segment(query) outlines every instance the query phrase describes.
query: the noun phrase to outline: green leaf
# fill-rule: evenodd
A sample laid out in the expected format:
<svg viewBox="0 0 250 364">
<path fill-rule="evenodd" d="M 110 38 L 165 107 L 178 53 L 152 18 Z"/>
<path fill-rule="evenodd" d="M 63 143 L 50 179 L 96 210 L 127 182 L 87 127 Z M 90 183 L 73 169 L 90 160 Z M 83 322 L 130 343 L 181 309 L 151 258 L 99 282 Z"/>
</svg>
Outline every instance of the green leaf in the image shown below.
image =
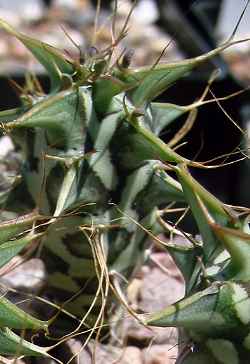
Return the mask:
<svg viewBox="0 0 250 364">
<path fill-rule="evenodd" d="M 112 162 L 109 147 L 112 139 L 119 125 L 120 125 L 123 114 L 120 110 L 110 114 L 103 118 L 102 122 L 95 134 L 90 132 L 94 142 L 94 148 L 95 152 L 91 156 L 88 163 L 91 168 L 99 178 L 107 190 L 114 190 L 117 184 L 117 178 L 116 171 Z"/>
<path fill-rule="evenodd" d="M 235 351 L 232 346 L 233 344 L 229 341 L 224 340 L 220 339 L 215 340 L 209 339 L 207 347 L 206 343 L 200 343 L 195 346 L 195 350 L 190 350 L 186 356 L 181 360 L 181 364 L 239 364 L 244 362 L 235 361 L 235 357 L 237 358 L 237 354 L 235 355 Z M 219 349 L 222 355 L 219 361 L 213 354 L 213 350 L 209 350 L 208 346 L 212 346 L 213 345 Z M 226 361 L 221 361 L 223 357 Z"/>
<path fill-rule="evenodd" d="M 20 216 L 15 219 L 10 220 L 0 223 L 0 244 L 1 244 L 15 237 L 19 234 L 23 233 L 27 229 L 31 228 L 35 221 L 42 217 L 38 215 L 36 211 L 32 211 L 34 212 L 21 216 Z"/>
<path fill-rule="evenodd" d="M 7 200 L 11 189 L 9 187 L 9 189 L 5 191 L 1 191 L 0 194 L 0 208 L 2 208 L 6 202 Z"/>
<path fill-rule="evenodd" d="M 217 55 L 225 49 L 232 45 L 239 43 L 240 41 L 236 42 L 226 43 L 215 49 L 205 54 L 198 57 L 178 62 L 166 64 L 159 64 L 155 66 L 148 66 L 135 69 L 129 69 L 120 74 L 120 77 L 123 81 L 128 83 L 133 89 L 131 92 L 132 99 L 136 107 L 142 107 L 146 103 L 152 100 L 171 86 L 179 79 L 191 71 L 195 67 L 196 67 Z"/>
<path fill-rule="evenodd" d="M 44 254 L 52 253 L 56 257 L 58 257 L 68 265 L 68 269 L 64 272 L 67 276 L 67 273 L 70 277 L 91 278 L 95 275 L 95 270 L 93 260 L 91 255 L 86 257 L 89 247 L 84 235 L 80 230 L 80 226 L 86 222 L 81 216 L 69 216 L 61 218 L 56 218 L 49 226 L 46 233 L 43 238 L 42 243 L 46 249 L 49 251 Z M 77 255 L 74 255 L 70 249 L 71 245 L 75 246 L 74 242 L 77 242 L 80 246 Z M 49 284 L 53 285 L 53 276 L 49 278 L 51 283 Z M 56 262 L 54 262 L 53 270 L 55 270 Z M 52 240 L 54 244 L 50 244 Z"/>
<path fill-rule="evenodd" d="M 228 340 L 220 339 L 208 339 L 206 343 L 207 348 L 211 351 L 210 352 L 213 356 L 215 358 L 218 360 L 218 363 L 227 364 L 238 364 L 242 363 L 239 358 L 239 354 L 234 344 Z"/>
<path fill-rule="evenodd" d="M 25 110 L 25 108 L 24 107 L 21 107 L 17 108 L 11 109 L 0 111 L 0 122 L 4 123 L 7 122 L 12 121 L 18 118 Z M 4 125 L 3 126 L 4 128 Z"/>
<path fill-rule="evenodd" d="M 214 233 L 229 253 L 231 257 L 230 265 L 228 265 L 223 273 L 227 278 L 227 279 L 240 280 L 245 282 L 250 281 L 250 266 L 249 262 L 250 260 L 250 235 L 245 233 L 241 231 L 230 228 L 223 227 L 216 224 L 211 223 L 211 227 Z"/>
<path fill-rule="evenodd" d="M 138 207 L 140 211 L 151 211 L 153 206 L 158 206 L 162 204 L 166 204 L 174 201 L 179 202 L 183 202 L 185 201 L 181 186 L 175 179 L 170 176 L 164 171 L 160 170 L 161 164 L 156 161 L 152 163 L 152 167 L 154 170 L 150 183 L 142 190 L 136 199 L 135 203 Z"/>
<path fill-rule="evenodd" d="M 183 189 L 184 194 L 193 214 L 200 233 L 202 237 L 203 247 L 202 258 L 205 265 L 213 263 L 213 261 L 226 245 L 223 242 L 215 232 L 214 226 L 233 226 L 236 230 L 243 226 L 233 211 L 225 206 L 224 204 L 204 188 L 196 181 L 192 177 L 189 173 L 186 167 L 183 165 L 176 168 L 176 171 Z"/>
<path fill-rule="evenodd" d="M 48 321 L 42 321 L 35 318 L 22 310 L 16 305 L 12 303 L 3 296 L 1 294 L 0 301 L 0 327 L 7 327 L 15 329 L 31 329 L 37 331 L 39 330 L 48 331 Z"/>
<path fill-rule="evenodd" d="M 167 308 L 155 313 L 142 315 L 144 319 L 145 324 L 152 326 L 171 327 L 184 327 L 185 329 L 200 330 L 208 333 L 211 329 L 212 326 L 220 324 L 222 322 L 212 322 L 212 315 L 218 295 L 219 289 L 217 285 L 214 285 L 200 292 L 196 293 L 189 297 L 187 297 L 174 304 L 167 307 Z M 207 325 L 210 320 L 210 326 Z M 215 321 L 218 317 L 214 318 Z"/>
<path fill-rule="evenodd" d="M 151 213 L 147 215 L 139 222 L 140 226 L 129 221 L 130 219 L 128 218 L 128 225 L 130 224 L 129 230 L 133 230 L 133 235 L 127 233 L 123 234 L 121 230 L 115 242 L 116 247 L 112 241 L 110 256 L 114 259 L 110 259 L 114 262 L 110 266 L 110 271 L 118 272 L 126 276 L 130 276 L 133 271 L 135 271 L 135 267 L 141 266 L 145 260 L 145 255 L 141 253 L 144 251 L 146 242 L 149 236 L 147 230 L 152 234 L 156 234 L 162 231 L 156 231 L 158 224 L 156 224 L 156 213 L 158 209 L 154 208 Z"/>
<path fill-rule="evenodd" d="M 41 234 L 28 234 L 24 237 L 13 241 L 8 241 L 0 245 L 0 268 L 10 261 L 13 257 L 17 255 L 23 248 L 34 240 L 35 240 L 43 235 Z"/>
<path fill-rule="evenodd" d="M 0 354 L 3 355 L 7 355 L 22 356 L 20 355 L 29 356 L 49 356 L 46 352 L 46 348 L 43 348 L 33 344 L 25 340 L 14 333 L 9 329 L 7 328 L 0 328 Z"/>
<path fill-rule="evenodd" d="M 224 226 L 235 226 L 242 227 L 236 213 L 208 191 L 193 178 L 189 172 L 185 164 L 180 164 L 175 170 L 182 186 L 185 194 L 188 201 L 195 196 L 193 194 L 197 194 L 204 204 L 215 221 L 215 222 Z"/>
<path fill-rule="evenodd" d="M 75 184 L 75 181 L 77 177 L 78 171 L 77 167 L 73 164 L 68 170 L 63 180 L 58 197 L 55 212 L 54 211 L 54 216 L 59 216 L 63 211 L 69 207 L 68 202 L 70 194 L 71 194 L 72 188 Z"/>
<path fill-rule="evenodd" d="M 195 162 L 192 162 L 185 158 L 180 155 L 174 151 L 151 131 L 147 128 L 140 122 L 138 118 L 132 114 L 129 116 L 127 116 L 126 121 L 135 129 L 134 138 L 131 143 L 136 147 L 137 145 L 140 152 L 141 157 L 143 157 L 143 149 L 146 153 L 144 160 L 149 159 L 157 159 L 163 162 L 170 162 L 191 164 L 195 164 Z"/>
<path fill-rule="evenodd" d="M 121 211 L 136 219 L 136 212 L 133 205 L 138 195 L 147 185 L 152 177 L 154 172 L 154 166 L 158 163 L 154 161 L 150 161 L 144 166 L 138 169 L 127 177 L 126 181 L 126 185 L 122 193 L 121 201 L 119 207 Z M 155 206 L 154 204 L 152 210 Z M 128 227 L 129 229 L 129 224 Z"/>
<path fill-rule="evenodd" d="M 40 128 L 44 130 L 48 136 L 48 141 L 51 146 L 55 148 L 61 148 L 64 150 L 73 150 L 82 151 L 82 146 L 86 137 L 86 126 L 89 121 L 88 119 L 91 115 L 91 113 L 88 94 L 89 94 L 87 87 L 82 87 L 77 90 L 61 92 L 55 95 L 44 98 L 41 102 L 37 103 L 32 109 L 25 113 L 19 118 L 16 121 L 8 123 L 8 130 L 12 130 L 18 128 Z"/>
<path fill-rule="evenodd" d="M 142 315 L 145 324 L 153 326 L 172 327 L 181 327 L 189 331 L 195 337 L 197 342 L 205 337 L 213 338 L 229 336 L 229 335 L 238 339 L 244 338 L 245 333 L 244 326 L 249 324 L 250 320 L 250 300 L 248 296 L 248 288 L 241 284 L 229 282 L 215 282 L 207 288 L 188 297 L 187 297 L 159 312 L 147 315 Z"/>
<path fill-rule="evenodd" d="M 152 131 L 157 135 L 159 135 L 162 130 L 169 125 L 180 116 L 189 111 L 190 111 L 190 107 L 180 106 L 174 104 L 166 103 L 151 103 L 151 109 L 153 126 Z"/>
<path fill-rule="evenodd" d="M 107 111 L 108 110 L 113 98 L 117 95 L 124 91 L 128 88 L 127 84 L 119 80 L 119 79 L 112 78 L 110 79 L 98 79 L 93 85 L 93 97 L 95 108 L 95 109 L 99 114 L 104 115 Z"/>
<path fill-rule="evenodd" d="M 193 247 L 193 249 L 185 250 L 177 249 L 173 247 L 167 246 L 167 250 L 170 254 L 174 260 L 177 266 L 180 270 L 184 278 L 185 282 L 185 291 L 187 295 L 197 286 L 197 282 L 199 282 L 200 278 L 201 271 L 201 267 L 200 263 L 197 258 L 202 256 L 203 252 L 202 247 Z"/>
<path fill-rule="evenodd" d="M 5 21 L 1 19 L 0 22 L 0 28 L 2 28 L 8 33 L 14 36 L 22 42 L 32 53 L 35 57 L 45 68 L 49 74 L 51 81 L 51 91 L 55 92 L 56 91 L 60 90 L 61 86 L 62 73 L 72 75 L 74 71 L 73 66 L 66 59 L 56 48 L 49 45 L 40 41 L 29 37 L 17 31 L 13 28 Z"/>
<path fill-rule="evenodd" d="M 202 256 L 203 262 L 206 266 L 207 263 L 212 261 L 212 259 L 218 255 L 218 252 L 222 250 L 222 247 L 218 240 L 214 234 L 210 226 L 207 218 L 205 215 L 203 210 L 200 205 L 199 197 L 195 191 L 185 180 L 180 177 L 180 181 L 182 185 L 183 191 L 189 206 L 190 206 L 193 216 L 194 217 L 200 233 L 202 237 L 203 245 Z"/>
</svg>

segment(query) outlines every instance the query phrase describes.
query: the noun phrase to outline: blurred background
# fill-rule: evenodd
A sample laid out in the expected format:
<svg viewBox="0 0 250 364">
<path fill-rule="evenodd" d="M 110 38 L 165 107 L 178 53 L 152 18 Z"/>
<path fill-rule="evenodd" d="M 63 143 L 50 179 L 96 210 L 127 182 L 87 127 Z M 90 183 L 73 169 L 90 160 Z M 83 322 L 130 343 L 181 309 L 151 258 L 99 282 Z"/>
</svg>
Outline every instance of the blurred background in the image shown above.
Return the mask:
<svg viewBox="0 0 250 364">
<path fill-rule="evenodd" d="M 120 44 L 120 48 L 133 49 L 132 66 L 140 66 L 154 63 L 168 44 L 167 48 L 159 62 L 171 62 L 189 57 L 194 57 L 213 49 L 217 45 L 222 43 L 230 37 L 246 5 L 247 0 L 200 0 L 194 1 L 182 0 L 138 0 L 131 17 L 128 35 Z M 94 22 L 98 0 L 0 0 L 0 17 L 8 22 L 15 28 L 38 39 L 49 43 L 60 49 L 72 58 L 79 62 L 80 54 L 87 54 L 93 45 L 99 51 L 111 42 L 110 30 L 114 1 L 102 0 L 97 25 L 97 33 L 94 32 Z M 240 95 L 224 102 L 219 105 L 215 102 L 201 108 L 193 129 L 185 139 L 186 144 L 180 149 L 179 153 L 193 159 L 205 161 L 242 148 L 248 157 L 248 143 L 250 112 L 250 96 L 247 90 Z M 227 96 L 237 91 L 248 87 L 250 82 L 250 41 L 230 48 L 204 66 L 185 78 L 161 96 L 159 101 L 172 102 L 184 105 L 195 101 L 202 93 L 213 70 L 219 69 L 219 75 L 211 87 L 212 92 L 215 97 Z M 24 81 L 26 69 L 36 72 L 45 91 L 48 90 L 48 79 L 44 71 L 17 40 L 6 35 L 4 31 L 0 31 L 0 110 L 17 106 L 19 102 L 17 93 L 11 86 L 9 79 L 13 79 L 21 85 Z M 203 171 L 193 171 L 194 175 L 210 190 L 227 203 L 250 206 L 249 182 L 250 170 L 248 159 L 245 161 L 215 170 Z M 250 6 L 246 8 L 236 33 L 235 40 L 250 37 Z M 116 28 L 121 28 L 132 5 L 131 0 L 118 0 Z M 4 158 L 13 148 L 7 136 L 0 138 L 0 157 Z M 173 128 L 161 137 L 167 142 L 183 123 L 181 118 Z M 234 123 L 247 131 L 243 136 Z M 226 162 L 233 161 L 233 157 L 227 157 Z"/>
</svg>

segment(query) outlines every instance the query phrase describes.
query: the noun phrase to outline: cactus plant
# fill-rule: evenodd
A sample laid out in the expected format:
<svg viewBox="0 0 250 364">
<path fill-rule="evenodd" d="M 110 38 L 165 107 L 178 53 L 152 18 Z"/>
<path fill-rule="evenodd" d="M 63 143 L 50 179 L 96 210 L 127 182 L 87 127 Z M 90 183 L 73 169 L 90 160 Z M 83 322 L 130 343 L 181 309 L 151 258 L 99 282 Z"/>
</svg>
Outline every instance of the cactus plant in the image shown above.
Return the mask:
<svg viewBox="0 0 250 364">
<path fill-rule="evenodd" d="M 20 218 L 0 223 L 0 248 L 3 253 L 0 262 L 2 266 L 24 248 L 37 246 L 48 272 L 47 291 L 68 315 L 73 315 L 81 320 L 79 328 L 84 325 L 92 327 L 97 336 L 100 332 L 98 328 L 109 321 L 108 310 L 114 303 L 112 277 L 119 274 L 129 279 L 138 264 L 143 261 L 147 238 L 167 229 L 159 215 L 159 207 L 173 201 L 189 204 L 199 227 L 204 244 L 197 243 L 192 238 L 193 246 L 185 249 L 169 244 L 169 250 L 185 277 L 187 294 L 192 296 L 179 303 L 180 317 L 176 314 L 177 306 L 172 306 L 163 313 L 142 317 L 148 325 L 183 326 L 200 348 L 192 363 L 201 362 L 201 357 L 220 364 L 216 348 L 221 345 L 230 358 L 237 358 L 238 348 L 245 353 L 248 349 L 248 295 L 247 291 L 248 273 L 247 263 L 249 238 L 246 220 L 219 201 L 195 181 L 188 172 L 188 167 L 204 168 L 201 163 L 188 160 L 176 152 L 159 138 L 159 133 L 181 115 L 194 112 L 202 104 L 202 100 L 189 106 L 182 106 L 153 102 L 153 99 L 194 68 L 228 47 L 228 43 L 203 56 L 173 64 L 161 64 L 135 69 L 127 67 L 126 60 L 118 59 L 115 65 L 110 66 L 115 44 L 86 59 L 85 64 L 79 64 L 53 47 L 18 32 L 1 19 L 0 27 L 17 38 L 28 48 L 48 72 L 51 82 L 49 94 L 42 94 L 35 81 L 30 83 L 27 91 L 22 94 L 20 108 L 0 113 L 2 130 L 10 135 L 22 153 L 21 182 L 14 184 L 2 207 L 6 210 L 14 210 Z M 46 333 L 55 321 L 64 335 L 68 334 L 65 315 L 63 320 L 41 321 L 27 314 L 5 298 L 0 299 L 4 314 L 0 318 L 0 354 L 5 355 L 48 355 L 49 349 L 36 346 L 13 333 L 11 329 L 36 331 L 41 329 Z M 230 253 L 217 264 L 216 259 L 224 253 L 224 249 Z M 224 309 L 228 305 L 233 309 L 224 316 Z M 171 169 L 178 178 L 168 175 L 167 169 Z M 230 328 L 235 328 L 235 338 L 230 335 Z M 245 299 L 246 303 L 238 302 L 238 298 Z"/>
<path fill-rule="evenodd" d="M 184 275 L 186 282 L 186 297 L 163 311 L 143 316 L 146 324 L 152 325 L 184 327 L 188 335 L 187 343 L 192 350 L 186 352 L 180 363 L 216 363 L 236 363 L 241 364 L 249 362 L 250 355 L 249 350 L 249 323 L 250 319 L 249 292 L 249 260 L 250 238 L 248 220 L 244 213 L 233 210 L 214 197 L 193 179 L 184 165 L 175 167 L 178 177 L 201 234 L 203 242 L 201 248 L 194 249 L 192 254 L 184 252 L 180 255 L 172 250 L 172 255 Z M 195 254 L 196 259 L 192 260 Z"/>
</svg>

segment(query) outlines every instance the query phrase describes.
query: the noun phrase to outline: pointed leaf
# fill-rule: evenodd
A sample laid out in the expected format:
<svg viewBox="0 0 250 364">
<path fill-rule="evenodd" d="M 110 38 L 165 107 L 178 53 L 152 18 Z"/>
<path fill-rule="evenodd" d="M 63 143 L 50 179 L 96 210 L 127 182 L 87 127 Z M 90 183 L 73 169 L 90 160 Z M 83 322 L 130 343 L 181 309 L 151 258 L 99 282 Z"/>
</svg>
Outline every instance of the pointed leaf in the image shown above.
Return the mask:
<svg viewBox="0 0 250 364">
<path fill-rule="evenodd" d="M 144 212 L 152 210 L 152 206 L 157 206 L 171 202 L 175 201 L 178 202 L 183 202 L 185 201 L 181 186 L 175 179 L 170 176 L 164 171 L 160 170 L 161 165 L 156 162 L 152 163 L 152 168 L 154 168 L 154 172 L 151 179 L 150 183 L 142 190 L 136 199 L 134 204 L 139 210 Z M 157 170 L 158 164 L 159 166 L 159 170 Z"/>
<path fill-rule="evenodd" d="M 129 69 L 123 72 L 120 76 L 121 79 L 135 88 L 131 92 L 131 96 L 136 107 L 140 107 L 144 105 L 144 103 L 152 100 L 172 85 L 180 78 L 189 72 L 195 67 L 205 62 L 211 58 L 217 55 L 229 46 L 239 43 L 237 41 L 235 42 L 224 44 L 212 51 L 201 56 L 179 62 L 166 64 L 159 64 L 155 66 L 149 66 L 136 69 Z"/>
<path fill-rule="evenodd" d="M 7 327 L 17 329 L 24 329 L 41 330 L 48 331 L 48 321 L 42 321 L 30 315 L 21 309 L 16 305 L 12 303 L 3 296 L 0 296 L 0 327 Z"/>
<path fill-rule="evenodd" d="M 58 216 L 63 213 L 63 211 L 67 209 L 69 206 L 68 202 L 69 198 L 72 188 L 72 186 L 74 186 L 76 178 L 77 178 L 77 168 L 78 167 L 73 164 L 68 170 L 63 180 L 63 182 L 60 189 L 59 195 L 57 201 L 56 210 L 55 208 L 54 216 Z"/>
<path fill-rule="evenodd" d="M 15 120 L 16 119 L 25 111 L 25 108 L 23 107 L 18 107 L 20 108 L 11 109 L 0 111 L 0 122 L 4 123 Z M 4 129 L 4 125 L 3 123 L 3 127 Z"/>
<path fill-rule="evenodd" d="M 110 254 L 113 258 L 113 264 L 110 265 L 110 269 L 125 275 L 125 276 L 130 275 L 132 271 L 134 271 L 136 266 L 141 266 L 145 258 L 141 251 L 144 250 L 145 246 L 148 236 L 146 230 L 150 231 L 150 233 L 155 234 L 162 232 L 162 230 L 156 231 L 158 227 L 156 223 L 156 213 L 157 209 L 153 209 L 152 212 L 140 221 L 140 226 L 130 223 L 134 225 L 132 239 L 130 234 L 126 231 L 127 232 L 120 231 L 118 236 L 115 242 L 116 245 L 112 244 L 112 251 Z M 129 229 L 132 230 L 132 225 Z"/>
<path fill-rule="evenodd" d="M 241 362 L 239 356 L 239 354 L 236 348 L 232 342 L 228 340 L 220 339 L 210 339 L 206 341 L 206 346 L 210 351 L 210 352 L 217 361 L 218 359 L 218 363 L 235 364 L 240 364 Z"/>
<path fill-rule="evenodd" d="M 181 184 L 182 182 L 183 191 L 186 197 L 186 199 L 190 207 L 195 220 L 202 238 L 203 244 L 202 257 L 205 265 L 213 260 L 212 259 L 218 255 L 218 252 L 222 250 L 222 247 L 218 240 L 214 234 L 205 215 L 204 216 L 204 211 L 200 208 L 199 198 L 195 192 L 190 188 L 190 186 L 180 179 Z"/>
<path fill-rule="evenodd" d="M 13 241 L 8 241 L 0 245 L 0 268 L 4 266 L 7 263 L 15 256 L 26 246 L 34 240 L 35 240 L 41 236 L 43 235 L 41 234 L 28 234 L 24 237 Z"/>
<path fill-rule="evenodd" d="M 215 221 L 220 224 L 224 226 L 230 226 L 234 225 L 240 227 L 240 222 L 237 217 L 234 211 L 228 207 L 227 207 L 218 199 L 208 191 L 193 178 L 189 172 L 185 164 L 180 164 L 175 170 L 182 186 L 185 194 L 188 201 L 193 198 L 194 194 L 197 194 L 204 204 Z"/>
<path fill-rule="evenodd" d="M 85 129 L 88 121 L 86 119 L 89 115 L 87 111 L 90 106 L 88 103 L 88 95 L 89 91 L 85 86 L 76 91 L 70 91 L 62 92 L 52 96 L 44 98 L 41 102 L 37 103 L 31 110 L 25 113 L 15 121 L 8 123 L 8 129 L 10 130 L 17 128 L 41 128 L 45 130 L 48 136 L 48 141 L 50 145 L 65 150 L 72 149 L 82 151 L 82 146 L 86 137 Z"/>
<path fill-rule="evenodd" d="M 17 335 L 7 328 L 0 328 L 0 354 L 3 355 L 7 355 L 22 356 L 20 355 L 29 356 L 50 356 L 46 353 L 46 349 L 33 344 L 25 340 Z"/>
<path fill-rule="evenodd" d="M 183 191 L 190 206 L 201 235 L 202 236 L 203 246 L 202 258 L 205 265 L 213 263 L 213 261 L 222 250 L 224 248 L 224 244 L 212 228 L 211 223 L 217 222 L 223 226 L 233 226 L 238 229 L 242 225 L 232 210 L 228 208 L 224 208 L 224 204 L 206 190 L 196 181 L 191 176 L 185 166 L 179 166 L 176 170 L 178 176 L 183 188 Z"/>
<path fill-rule="evenodd" d="M 231 341 L 222 339 L 209 339 L 204 343 L 200 343 L 195 345 L 195 350 L 190 350 L 188 354 L 181 360 L 180 364 L 244 364 L 240 361 L 239 355 L 237 349 Z M 243 353 L 245 354 L 245 358 L 248 354 L 247 353 Z"/>
<path fill-rule="evenodd" d="M 36 211 L 32 212 L 32 213 L 17 217 L 18 218 L 6 221 L 0 223 L 0 244 L 1 244 L 17 236 L 17 235 L 22 233 L 30 228 L 31 228 L 35 221 L 42 217 L 38 215 Z"/>
<path fill-rule="evenodd" d="M 187 295 L 197 286 L 197 282 L 200 280 L 201 266 L 197 258 L 202 256 L 203 252 L 202 247 L 194 247 L 193 249 L 185 250 L 181 251 L 180 249 L 176 249 L 168 246 L 167 250 L 170 254 L 181 272 L 185 281 L 185 291 Z"/>
<path fill-rule="evenodd" d="M 117 129 L 120 125 L 123 114 L 120 110 L 117 112 L 112 113 L 104 118 L 97 131 L 95 136 L 92 134 L 94 145 L 94 149 L 95 151 L 89 159 L 89 165 L 91 168 L 100 179 L 104 186 L 108 190 L 114 190 L 117 184 L 117 178 L 116 171 L 113 164 L 111 160 L 111 156 L 109 148 L 111 141 Z"/>
<path fill-rule="evenodd" d="M 153 126 L 153 130 L 156 135 L 159 135 L 162 130 L 169 125 L 180 116 L 189 111 L 190 111 L 190 107 L 189 106 L 185 107 L 176 105 L 175 104 L 165 103 L 151 103 L 151 107 Z"/>
<path fill-rule="evenodd" d="M 1 191 L 0 194 L 0 208 L 4 208 L 3 207 L 7 200 L 11 189 L 10 188 L 5 191 Z"/>
<path fill-rule="evenodd" d="M 194 333 L 196 339 L 207 337 L 223 337 L 223 335 L 230 335 L 240 340 L 240 336 L 244 338 L 245 333 L 244 326 L 249 324 L 250 320 L 250 300 L 248 296 L 248 288 L 241 284 L 229 282 L 214 282 L 211 286 L 204 290 L 187 297 L 176 303 L 157 313 L 146 315 L 142 315 L 146 324 L 154 326 L 170 326 L 181 327 Z"/>
<path fill-rule="evenodd" d="M 245 281 L 250 281 L 250 263 L 249 265 L 250 257 L 250 235 L 235 229 L 228 228 L 222 227 L 217 224 L 211 224 L 211 227 L 215 234 L 222 243 L 231 256 L 231 261 L 229 265 L 226 269 L 224 274 L 230 279 Z"/>
<path fill-rule="evenodd" d="M 130 175 L 128 176 L 126 181 L 126 185 L 122 193 L 121 201 L 119 207 L 123 212 L 127 214 L 133 218 L 136 218 L 135 214 L 136 214 L 134 203 L 138 194 L 142 191 L 149 182 L 153 175 L 154 171 L 154 165 L 156 165 L 156 161 L 150 161 L 144 166 L 138 169 Z M 152 205 L 152 210 L 154 207 Z"/>
<path fill-rule="evenodd" d="M 61 81 L 62 73 L 73 75 L 74 70 L 71 64 L 66 59 L 56 48 L 49 45 L 40 41 L 29 37 L 17 31 L 13 28 L 6 22 L 4 20 L 0 20 L 0 28 L 2 28 L 8 33 L 14 36 L 20 40 L 32 53 L 35 57 L 45 68 L 49 74 L 51 81 L 51 87 L 52 91 L 60 90 L 61 86 Z"/>
<path fill-rule="evenodd" d="M 128 87 L 126 83 L 124 83 L 118 79 L 114 79 L 110 78 L 112 79 L 98 79 L 93 85 L 93 98 L 95 106 L 95 110 L 102 115 L 106 114 L 107 111 L 111 102 L 114 97 L 115 96 L 126 90 Z"/>
<path fill-rule="evenodd" d="M 92 255 L 86 257 L 89 248 L 88 244 L 85 240 L 84 235 L 80 230 L 80 225 L 86 223 L 82 217 L 68 215 L 68 217 L 64 216 L 62 219 L 57 218 L 48 228 L 46 234 L 43 238 L 42 243 L 44 246 L 44 251 L 48 250 L 43 254 L 47 254 L 51 253 L 54 257 L 53 268 L 54 272 L 56 269 L 56 260 L 59 256 L 59 268 L 62 259 L 68 266 L 68 270 L 63 273 L 67 274 L 71 277 L 89 278 L 95 276 L 95 270 Z M 74 255 L 70 249 L 71 243 L 74 247 L 74 239 L 80 244 L 78 255 Z M 53 286 L 53 276 L 48 278 Z M 52 240 L 54 244 L 50 244 Z M 59 251 L 61 255 L 57 255 Z M 88 223 L 91 223 L 88 218 Z"/>
<path fill-rule="evenodd" d="M 126 120 L 135 130 L 135 133 L 131 135 L 131 143 L 134 147 L 139 149 L 142 160 L 151 159 L 157 159 L 163 162 L 170 162 L 191 164 L 195 164 L 195 162 L 192 162 L 185 158 L 180 155 L 174 151 L 151 131 L 147 128 L 132 114 L 129 118 L 128 116 Z M 143 157 L 145 151 L 146 153 L 145 157 Z"/>
<path fill-rule="evenodd" d="M 151 326 L 172 327 L 183 327 L 187 329 L 198 330 L 209 332 L 214 324 L 222 324 L 222 321 L 218 322 L 218 316 L 214 317 L 215 323 L 211 321 L 213 312 L 217 299 L 219 288 L 215 285 L 200 292 L 196 293 L 189 297 L 183 299 L 175 304 L 171 305 L 159 312 L 142 316 L 145 318 L 145 323 Z M 210 327 L 206 324 L 210 321 Z"/>
</svg>

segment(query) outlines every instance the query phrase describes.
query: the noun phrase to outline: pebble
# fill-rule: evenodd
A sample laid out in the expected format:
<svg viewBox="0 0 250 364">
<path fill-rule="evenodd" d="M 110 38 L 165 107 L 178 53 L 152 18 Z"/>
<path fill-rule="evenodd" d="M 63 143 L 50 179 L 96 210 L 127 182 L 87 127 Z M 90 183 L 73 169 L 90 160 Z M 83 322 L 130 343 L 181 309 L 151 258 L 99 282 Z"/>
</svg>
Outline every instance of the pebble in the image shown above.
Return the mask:
<svg viewBox="0 0 250 364">
<path fill-rule="evenodd" d="M 14 150 L 14 146 L 9 136 L 6 135 L 0 138 L 0 158 L 4 158 L 9 152 Z"/>
<path fill-rule="evenodd" d="M 15 289 L 22 289 L 28 292 L 36 292 L 43 284 L 46 276 L 45 273 L 45 268 L 43 262 L 37 258 L 33 258 L 25 262 L 19 256 L 12 258 L 14 259 L 7 264 L 11 267 L 11 263 L 14 267 L 17 259 L 17 265 L 14 269 L 12 267 L 9 272 L 4 274 L 1 278 L 1 282 L 8 286 L 9 286 Z M 4 269 L 7 269 L 7 265 L 5 265 Z"/>
</svg>

